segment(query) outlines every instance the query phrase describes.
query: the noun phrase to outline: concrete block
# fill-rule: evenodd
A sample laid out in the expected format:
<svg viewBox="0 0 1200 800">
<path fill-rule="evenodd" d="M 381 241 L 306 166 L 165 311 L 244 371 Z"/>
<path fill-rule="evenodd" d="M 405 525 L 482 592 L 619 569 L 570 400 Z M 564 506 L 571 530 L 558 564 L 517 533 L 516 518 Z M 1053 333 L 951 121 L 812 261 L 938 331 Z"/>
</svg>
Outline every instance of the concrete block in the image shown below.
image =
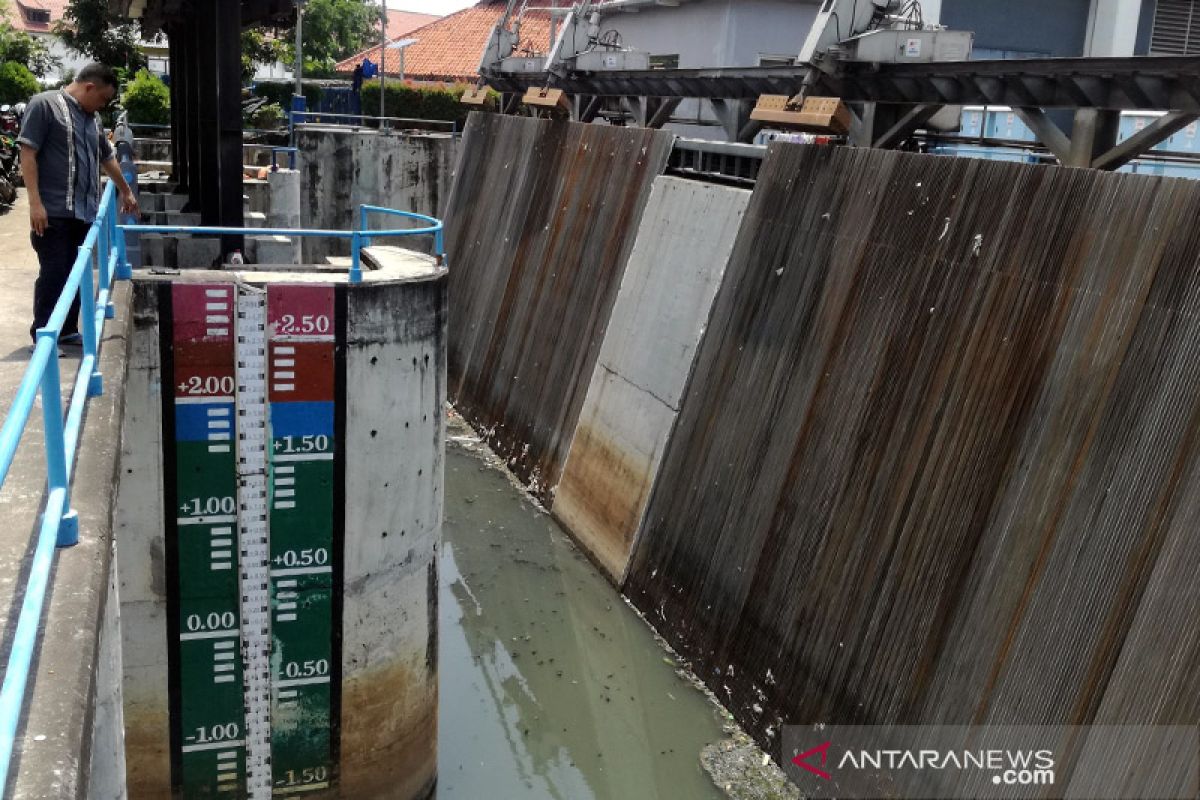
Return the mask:
<svg viewBox="0 0 1200 800">
<path fill-rule="evenodd" d="M 255 212 L 268 213 L 270 205 L 270 189 L 267 180 L 245 178 L 243 182 L 244 194 L 249 200 L 249 211 Z"/>
<path fill-rule="evenodd" d="M 221 241 L 217 238 L 183 237 L 178 239 L 176 265 L 179 269 L 207 268 L 212 267 L 221 256 Z"/>
<path fill-rule="evenodd" d="M 300 245 L 298 240 L 284 236 L 256 236 L 255 262 L 259 264 L 287 265 L 300 263 Z"/>
<path fill-rule="evenodd" d="M 301 228 L 301 174 L 297 171 L 281 169 L 268 175 L 268 181 L 270 197 L 270 206 L 268 216 L 268 222 L 271 227 L 282 228 Z"/>
<path fill-rule="evenodd" d="M 164 224 L 175 226 L 200 226 L 202 222 L 201 214 L 197 212 L 186 212 L 175 210 L 167 210 L 163 215 L 165 220 Z"/>
<path fill-rule="evenodd" d="M 189 199 L 186 194 L 174 193 L 164 195 L 161 208 L 166 211 L 180 211 Z"/>
<path fill-rule="evenodd" d="M 267 215 L 260 212 L 249 212 L 245 214 L 244 223 L 245 227 L 250 228 L 263 228 L 267 226 Z"/>
<path fill-rule="evenodd" d="M 165 244 L 166 237 L 162 234 L 141 234 L 139 238 L 142 266 L 163 268 L 167 266 Z"/>
<path fill-rule="evenodd" d="M 163 195 L 156 192 L 149 192 L 139 187 L 139 204 L 144 215 L 145 214 L 158 212 L 163 209 Z"/>
</svg>

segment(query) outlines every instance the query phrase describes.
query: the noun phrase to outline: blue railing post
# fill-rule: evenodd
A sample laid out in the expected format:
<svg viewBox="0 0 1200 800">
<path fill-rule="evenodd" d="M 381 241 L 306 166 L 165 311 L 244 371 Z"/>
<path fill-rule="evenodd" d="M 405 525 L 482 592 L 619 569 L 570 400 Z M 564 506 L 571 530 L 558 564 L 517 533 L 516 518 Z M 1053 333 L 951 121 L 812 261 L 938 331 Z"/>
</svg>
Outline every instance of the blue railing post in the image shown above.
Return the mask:
<svg viewBox="0 0 1200 800">
<path fill-rule="evenodd" d="M 348 278 L 349 284 L 356 284 L 361 283 L 362 278 L 361 263 L 361 234 L 357 231 L 353 231 L 351 238 L 351 265 Z"/>
<path fill-rule="evenodd" d="M 117 226 L 117 267 L 115 277 L 116 279 L 127 280 L 132 278 L 132 265 L 128 262 L 127 247 L 127 238 L 128 234 L 121 228 Z"/>
<path fill-rule="evenodd" d="M 79 540 L 78 518 L 70 508 L 70 496 L 67 470 L 59 368 L 57 353 L 57 330 L 44 328 L 37 331 L 38 340 L 48 339 L 55 351 L 51 353 L 41 383 L 48 496 L 53 497 L 56 489 L 63 491 L 61 514 L 63 518 L 58 530 L 57 543 L 59 547 L 74 546 Z M 55 511 L 48 506 L 44 513 L 49 514 Z"/>
<path fill-rule="evenodd" d="M 98 350 L 98 339 L 96 321 L 97 314 L 95 289 L 92 266 L 93 254 L 81 249 L 80 258 L 85 261 L 80 284 L 81 312 L 80 316 L 84 358 L 82 363 L 87 363 L 88 356 L 92 356 L 93 371 L 88 380 L 88 396 L 97 396 L 102 394 L 103 388 L 102 376 L 98 369 L 98 361 L 96 357 Z M 103 262 L 105 257 L 100 255 L 99 260 Z"/>
</svg>

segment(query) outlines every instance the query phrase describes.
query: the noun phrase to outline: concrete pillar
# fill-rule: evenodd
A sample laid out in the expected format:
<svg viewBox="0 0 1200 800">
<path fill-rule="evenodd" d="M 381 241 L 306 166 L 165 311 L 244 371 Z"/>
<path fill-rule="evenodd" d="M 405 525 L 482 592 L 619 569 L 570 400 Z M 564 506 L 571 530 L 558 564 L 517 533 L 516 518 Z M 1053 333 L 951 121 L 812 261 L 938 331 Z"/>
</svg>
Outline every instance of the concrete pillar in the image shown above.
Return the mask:
<svg viewBox="0 0 1200 800">
<path fill-rule="evenodd" d="M 426 256 L 400 251 L 367 253 L 374 265 L 360 285 L 348 286 L 343 277 L 266 271 L 192 271 L 184 279 L 144 274 L 134 278 L 134 317 L 116 517 L 125 651 L 127 751 L 131 797 L 166 798 L 185 784 L 195 792 L 235 782 L 240 796 L 253 784 L 304 791 L 306 797 L 430 797 L 436 777 L 437 659 L 437 549 L 440 542 L 444 437 L 446 272 Z M 196 512 L 232 485 L 233 469 L 240 487 L 233 521 Z M 224 652 L 242 654 L 234 671 L 220 671 Z M 263 486 L 259 511 L 246 490 Z M 227 611 L 238 618 L 236 631 L 221 621 Z M 223 376 L 236 372 L 232 399 Z M 213 642 L 233 643 L 218 653 Z"/>
<path fill-rule="evenodd" d="M 301 205 L 301 182 L 299 170 L 279 170 L 268 174 L 268 191 L 269 199 L 267 217 L 267 227 L 292 229 L 301 227 L 300 209 Z M 257 262 L 265 264 L 299 264 L 301 260 L 301 239 L 295 238 L 287 241 L 267 242 L 267 249 L 259 242 Z"/>
</svg>

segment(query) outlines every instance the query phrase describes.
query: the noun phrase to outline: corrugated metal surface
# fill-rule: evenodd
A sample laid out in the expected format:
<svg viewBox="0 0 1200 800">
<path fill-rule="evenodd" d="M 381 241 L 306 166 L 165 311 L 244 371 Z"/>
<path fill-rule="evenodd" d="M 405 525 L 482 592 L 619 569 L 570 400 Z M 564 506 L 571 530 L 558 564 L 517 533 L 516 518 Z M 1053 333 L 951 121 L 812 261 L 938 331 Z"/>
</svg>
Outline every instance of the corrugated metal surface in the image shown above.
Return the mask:
<svg viewBox="0 0 1200 800">
<path fill-rule="evenodd" d="M 661 131 L 565 123 L 476 113 L 468 121 L 446 217 L 451 283 L 449 397 L 469 421 L 487 432 L 491 448 L 508 459 L 512 469 L 546 498 L 560 474 L 622 274 L 653 179 L 663 170 L 674 137 Z"/>
<path fill-rule="evenodd" d="M 863 150 L 774 145 L 764 165 L 705 334 L 637 543 L 625 591 L 762 743 L 770 744 L 781 722 L 1087 722 L 1097 719 L 1141 722 L 1200 719 L 1196 522 L 1200 497 L 1200 182 Z"/>
<path fill-rule="evenodd" d="M 691 365 L 750 196 L 749 191 L 663 176 L 656 179 L 624 275 L 555 499 L 553 514 L 616 582 L 621 580 Z"/>
</svg>

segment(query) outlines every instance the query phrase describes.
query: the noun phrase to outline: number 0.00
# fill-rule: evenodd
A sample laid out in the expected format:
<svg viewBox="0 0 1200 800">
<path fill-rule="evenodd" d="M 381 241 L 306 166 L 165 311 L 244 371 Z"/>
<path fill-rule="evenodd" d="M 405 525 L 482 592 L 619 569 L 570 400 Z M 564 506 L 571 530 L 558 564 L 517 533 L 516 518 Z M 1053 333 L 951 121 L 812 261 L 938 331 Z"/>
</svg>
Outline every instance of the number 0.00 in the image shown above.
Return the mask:
<svg viewBox="0 0 1200 800">
<path fill-rule="evenodd" d="M 233 612 L 211 612 L 205 616 L 198 614 L 187 615 L 186 626 L 189 632 L 206 631 L 220 631 L 233 629 L 236 623 L 236 618 Z"/>
</svg>

